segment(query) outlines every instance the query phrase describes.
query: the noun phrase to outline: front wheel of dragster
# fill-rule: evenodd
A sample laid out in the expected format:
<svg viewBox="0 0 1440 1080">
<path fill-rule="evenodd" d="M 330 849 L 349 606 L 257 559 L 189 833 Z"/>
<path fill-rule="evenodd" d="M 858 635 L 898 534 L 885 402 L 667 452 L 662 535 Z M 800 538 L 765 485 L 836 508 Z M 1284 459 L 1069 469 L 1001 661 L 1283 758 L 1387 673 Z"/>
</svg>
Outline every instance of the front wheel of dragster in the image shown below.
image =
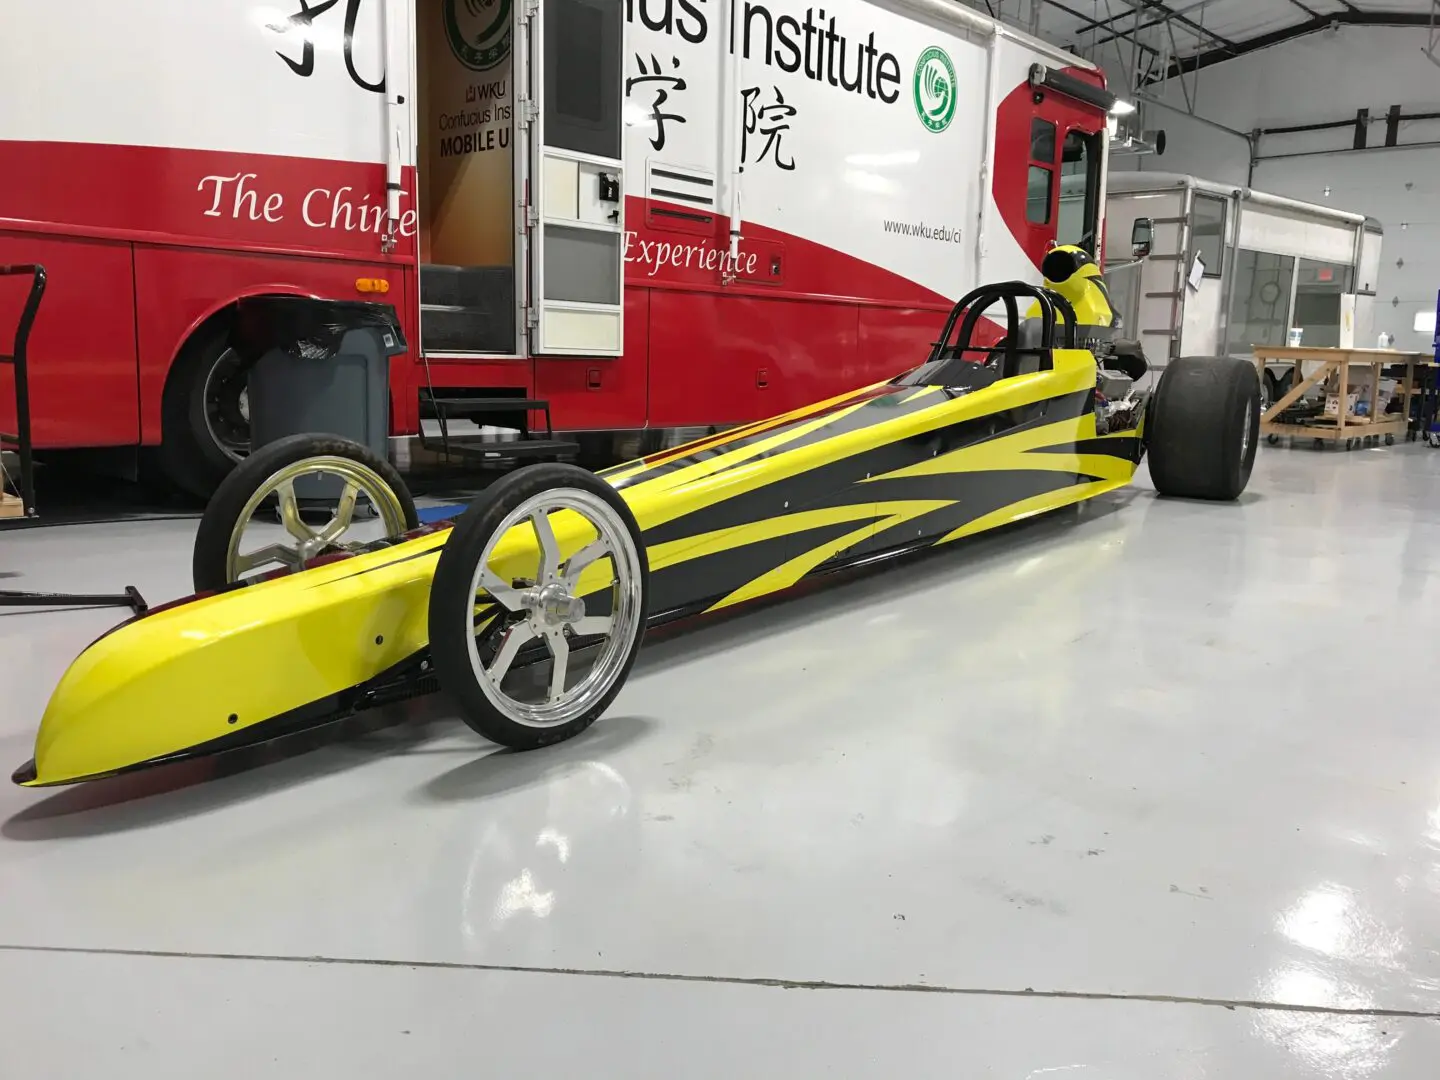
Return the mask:
<svg viewBox="0 0 1440 1080">
<path fill-rule="evenodd" d="M 456 700 L 465 723 L 488 739 L 514 749 L 534 749 L 572 738 L 595 722 L 620 691 L 638 653 L 646 626 L 649 579 L 648 558 L 633 513 L 614 488 L 592 473 L 571 465 L 547 463 L 528 466 L 504 475 L 481 494 L 461 516 L 441 552 L 431 588 L 428 619 L 431 659 L 442 688 Z"/>
<path fill-rule="evenodd" d="M 249 456 L 222 481 L 207 505 L 196 533 L 192 565 L 193 581 L 196 592 L 217 591 L 247 578 L 301 570 L 309 560 L 322 556 L 353 554 L 375 540 L 395 538 L 419 526 L 414 499 L 395 467 L 362 444 L 331 434 L 297 434 L 274 441 Z"/>
<path fill-rule="evenodd" d="M 1160 495 L 1212 500 L 1234 500 L 1246 489 L 1258 449 L 1261 393 L 1260 381 L 1253 363 L 1230 357 L 1187 357 L 1172 361 L 1165 369 L 1149 403 L 1146 424 L 1151 479 Z"/>
</svg>

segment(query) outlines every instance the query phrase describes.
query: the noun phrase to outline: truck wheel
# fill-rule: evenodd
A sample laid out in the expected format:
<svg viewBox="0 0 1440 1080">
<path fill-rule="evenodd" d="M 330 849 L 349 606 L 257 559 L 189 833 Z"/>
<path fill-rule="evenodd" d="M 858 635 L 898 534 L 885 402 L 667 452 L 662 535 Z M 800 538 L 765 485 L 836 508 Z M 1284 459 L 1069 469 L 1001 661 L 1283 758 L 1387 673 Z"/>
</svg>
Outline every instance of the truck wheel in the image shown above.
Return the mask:
<svg viewBox="0 0 1440 1080">
<path fill-rule="evenodd" d="M 237 353 L 228 345 L 229 320 L 219 319 L 203 327 L 180 350 L 167 380 L 162 401 L 162 429 L 161 464 L 171 482 L 191 495 L 207 500 L 249 450 L 250 440 L 246 376 Z"/>
<path fill-rule="evenodd" d="M 1281 396 L 1278 392 L 1278 383 L 1273 373 L 1267 369 L 1264 373 L 1261 382 L 1261 388 L 1260 405 L 1262 413 L 1268 410 Z"/>
<path fill-rule="evenodd" d="M 431 589 L 428 617 L 431 658 L 441 686 L 455 699 L 465 723 L 485 738 L 514 749 L 534 749 L 572 738 L 595 722 L 621 690 L 639 650 L 647 621 L 648 559 L 633 513 L 612 486 L 589 472 L 571 465 L 548 463 L 528 466 L 504 475 L 482 493 L 460 517 L 441 552 Z"/>
<path fill-rule="evenodd" d="M 1189 357 L 1175 360 L 1167 367 L 1154 394 L 1149 439 L 1150 475 L 1161 495 L 1201 499 L 1234 500 L 1248 485 L 1258 446 L 1260 387 L 1254 364 L 1231 357 Z"/>
<path fill-rule="evenodd" d="M 193 584 L 196 592 L 217 591 L 246 578 L 296 571 L 318 556 L 352 553 L 374 540 L 345 538 L 357 520 L 357 508 L 377 522 L 385 538 L 393 538 L 419 526 L 413 497 L 393 466 L 362 445 L 334 435 L 301 434 L 274 441 L 250 456 L 220 483 L 198 526 L 192 557 Z M 317 513 L 305 504 L 304 493 L 297 497 L 295 484 L 301 477 L 338 478 L 340 491 L 332 508 L 327 499 Z M 270 516 L 268 542 L 247 551 L 246 530 L 260 516 Z"/>
<path fill-rule="evenodd" d="M 1293 368 L 1289 368 L 1275 380 L 1273 401 L 1278 401 L 1289 393 L 1294 384 L 1294 377 L 1295 373 Z"/>
</svg>

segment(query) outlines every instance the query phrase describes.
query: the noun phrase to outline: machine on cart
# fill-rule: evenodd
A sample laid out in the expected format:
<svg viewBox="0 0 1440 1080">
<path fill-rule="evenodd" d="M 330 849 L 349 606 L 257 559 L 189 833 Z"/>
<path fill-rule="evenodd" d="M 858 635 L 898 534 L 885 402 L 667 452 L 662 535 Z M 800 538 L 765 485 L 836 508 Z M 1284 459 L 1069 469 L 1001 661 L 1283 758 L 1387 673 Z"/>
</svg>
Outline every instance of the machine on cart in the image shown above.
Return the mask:
<svg viewBox="0 0 1440 1080">
<path fill-rule="evenodd" d="M 15 432 L 0 431 L 0 451 L 13 450 L 17 458 L 18 497 L 7 495 L 8 470 L 0 466 L 0 526 L 37 522 L 29 389 L 28 347 L 31 331 L 38 315 L 48 279 L 45 268 L 37 264 L 0 265 L 0 283 L 26 277 L 30 278 L 30 286 L 17 325 L 11 353 L 0 355 L 0 369 L 10 368 L 13 389 Z M 128 586 L 122 594 L 63 594 L 0 590 L 0 607 L 113 606 L 129 607 L 138 616 L 147 610 L 146 603 L 134 586 Z"/>
<path fill-rule="evenodd" d="M 1333 444 L 1348 449 L 1383 444 L 1391 446 L 1400 435 L 1408 441 L 1423 440 L 1432 446 L 1440 446 L 1440 427 L 1436 414 L 1437 397 L 1435 353 L 1355 346 L 1353 329 L 1342 332 L 1339 347 L 1316 347 L 1305 345 L 1255 346 L 1253 350 L 1257 369 L 1285 366 L 1284 393 L 1267 405 L 1261 420 L 1261 432 L 1272 445 L 1284 437 L 1313 440 L 1317 450 Z M 1387 336 L 1381 334 L 1380 345 L 1387 346 Z"/>
<path fill-rule="evenodd" d="M 1413 390 L 1432 360 L 1429 354 L 1403 352 L 1391 349 L 1255 347 L 1254 354 L 1258 369 L 1277 363 L 1290 366 L 1285 394 L 1267 406 L 1261 419 L 1261 433 L 1273 445 L 1283 437 L 1311 439 L 1318 450 L 1334 444 L 1350 449 L 1380 444 L 1393 445 L 1398 435 L 1414 439 L 1416 429 L 1411 419 Z M 1305 395 L 1317 387 L 1323 396 L 1320 403 L 1304 402 Z M 1393 380 L 1394 393 L 1385 392 L 1386 380 Z M 1307 364 L 1312 368 L 1308 375 L 1301 372 Z"/>
</svg>

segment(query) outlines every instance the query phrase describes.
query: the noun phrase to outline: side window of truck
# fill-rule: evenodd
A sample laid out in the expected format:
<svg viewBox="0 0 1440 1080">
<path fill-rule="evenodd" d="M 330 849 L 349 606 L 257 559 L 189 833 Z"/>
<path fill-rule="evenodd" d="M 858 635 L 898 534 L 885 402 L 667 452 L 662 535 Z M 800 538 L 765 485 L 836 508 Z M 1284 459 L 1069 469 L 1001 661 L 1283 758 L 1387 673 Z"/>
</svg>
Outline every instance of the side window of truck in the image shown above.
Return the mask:
<svg viewBox="0 0 1440 1080">
<path fill-rule="evenodd" d="M 1054 168 L 1056 153 L 1056 125 L 1052 122 L 1036 118 L 1031 122 L 1031 131 L 1026 206 L 1027 222 L 1038 225 L 1050 224 L 1054 190 Z"/>
<path fill-rule="evenodd" d="M 1056 242 L 1061 245 L 1079 245 L 1095 255 L 1099 201 L 1100 135 L 1072 128 L 1067 134 L 1062 149 L 1060 165 L 1060 190 Z"/>
</svg>

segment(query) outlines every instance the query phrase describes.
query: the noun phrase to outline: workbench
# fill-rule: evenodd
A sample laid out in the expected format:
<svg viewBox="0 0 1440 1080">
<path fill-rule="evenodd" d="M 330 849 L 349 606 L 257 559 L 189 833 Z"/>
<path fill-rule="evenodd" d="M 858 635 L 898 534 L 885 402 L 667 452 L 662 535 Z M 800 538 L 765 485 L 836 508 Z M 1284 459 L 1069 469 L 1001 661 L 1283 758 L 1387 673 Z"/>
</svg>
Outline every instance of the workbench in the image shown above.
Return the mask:
<svg viewBox="0 0 1440 1080">
<path fill-rule="evenodd" d="M 1314 439 L 1322 447 L 1326 442 L 1343 443 L 1348 448 L 1383 438 L 1388 446 L 1409 430 L 1411 404 L 1417 367 L 1433 363 L 1432 354 L 1385 349 L 1258 346 L 1253 350 L 1257 370 L 1263 380 L 1266 362 L 1293 362 L 1294 374 L 1290 390 L 1262 414 L 1259 433 L 1273 443 L 1283 436 Z M 1371 409 L 1377 405 L 1383 368 L 1399 366 L 1405 367 L 1403 401 L 1400 412 L 1358 416 L 1348 414 L 1348 393 L 1355 384 L 1349 371 L 1353 366 L 1369 369 L 1360 381 L 1369 383 Z M 1279 418 L 1310 389 L 1338 371 L 1338 411 L 1334 416 L 1323 414 L 1304 423 L 1284 422 Z M 1310 375 L 1304 376 L 1303 364 L 1318 365 Z"/>
</svg>

